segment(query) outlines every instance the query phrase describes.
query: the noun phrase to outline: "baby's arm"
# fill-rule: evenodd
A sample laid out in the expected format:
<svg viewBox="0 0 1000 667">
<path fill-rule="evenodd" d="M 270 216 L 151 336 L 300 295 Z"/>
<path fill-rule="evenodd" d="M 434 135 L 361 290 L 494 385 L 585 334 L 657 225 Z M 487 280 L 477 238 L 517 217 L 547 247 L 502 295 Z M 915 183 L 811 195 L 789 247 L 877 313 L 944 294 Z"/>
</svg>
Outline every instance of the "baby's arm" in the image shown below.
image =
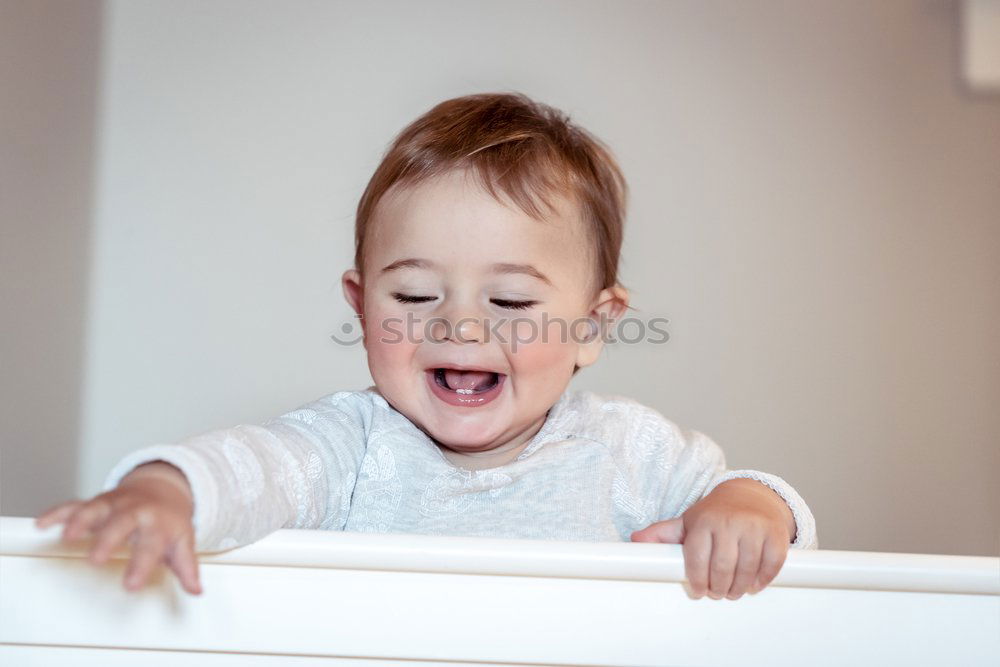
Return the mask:
<svg viewBox="0 0 1000 667">
<path fill-rule="evenodd" d="M 372 415 L 371 397 L 365 392 L 339 392 L 260 425 L 246 425 L 214 430 L 171 444 L 154 445 L 132 452 L 114 466 L 104 482 L 104 492 L 88 502 L 75 501 L 54 507 L 38 518 L 39 527 L 66 521 L 65 539 L 83 538 L 93 530 L 100 531 L 91 558 L 100 563 L 126 535 L 130 519 L 133 529 L 144 522 L 156 526 L 145 531 L 152 537 L 146 540 L 141 529 L 134 535 L 165 553 L 167 532 L 179 543 L 185 533 L 178 524 L 187 522 L 190 550 L 215 551 L 250 543 L 280 528 L 343 528 L 347 506 L 364 450 Z M 142 557 L 142 572 L 153 569 L 148 555 Z M 188 589 L 195 593 L 196 577 L 187 577 Z M 133 555 L 133 569 L 140 558 L 138 546 Z"/>
<path fill-rule="evenodd" d="M 342 528 L 346 518 L 345 495 L 349 499 L 365 449 L 366 434 L 372 415 L 371 398 L 364 392 L 338 392 L 259 425 L 244 425 L 214 430 L 168 445 L 154 445 L 133 452 L 117 463 L 105 478 L 104 489 L 111 489 L 137 465 L 155 460 L 167 461 L 183 472 L 191 486 L 194 504 L 193 520 L 198 550 L 219 551 L 251 543 L 281 528 Z"/>
<path fill-rule="evenodd" d="M 795 490 L 778 476 L 751 470 L 726 471 L 723 451 L 708 437 L 696 431 L 682 431 L 664 418 L 659 428 L 667 444 L 668 474 L 659 477 L 666 485 L 651 484 L 659 504 L 659 517 L 666 518 L 632 534 L 633 541 L 683 543 L 686 573 L 694 596 L 737 599 L 747 592 L 756 592 L 768 585 L 779 572 L 789 548 L 817 548 L 815 524 L 811 511 Z"/>
</svg>

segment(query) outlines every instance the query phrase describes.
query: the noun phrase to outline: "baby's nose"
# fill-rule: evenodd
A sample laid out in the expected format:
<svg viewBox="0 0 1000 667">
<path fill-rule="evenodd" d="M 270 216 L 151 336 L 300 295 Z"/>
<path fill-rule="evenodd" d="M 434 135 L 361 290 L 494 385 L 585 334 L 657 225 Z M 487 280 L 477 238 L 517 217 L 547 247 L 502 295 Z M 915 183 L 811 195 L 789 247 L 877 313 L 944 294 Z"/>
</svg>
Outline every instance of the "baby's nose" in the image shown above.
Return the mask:
<svg viewBox="0 0 1000 667">
<path fill-rule="evenodd" d="M 455 332 L 454 340 L 457 342 L 482 342 L 484 329 L 483 323 L 477 318 L 466 317 L 459 320 L 455 323 Z"/>
<path fill-rule="evenodd" d="M 459 343 L 483 342 L 485 327 L 483 322 L 477 317 L 463 316 L 457 318 L 453 317 L 436 321 L 430 329 L 431 338 L 436 342 L 452 341 Z"/>
</svg>

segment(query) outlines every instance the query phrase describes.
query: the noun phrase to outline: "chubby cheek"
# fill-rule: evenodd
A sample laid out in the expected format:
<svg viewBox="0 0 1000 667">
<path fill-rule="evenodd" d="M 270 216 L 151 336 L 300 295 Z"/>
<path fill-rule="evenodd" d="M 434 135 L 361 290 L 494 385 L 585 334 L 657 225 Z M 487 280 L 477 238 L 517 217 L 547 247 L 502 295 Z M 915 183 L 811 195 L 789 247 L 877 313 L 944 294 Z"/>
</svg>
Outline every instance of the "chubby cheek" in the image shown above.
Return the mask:
<svg viewBox="0 0 1000 667">
<path fill-rule="evenodd" d="M 412 333 L 407 332 L 405 322 L 400 314 L 389 311 L 365 311 L 365 343 L 369 368 L 376 383 L 380 388 L 390 391 L 406 388 L 408 383 L 413 381 L 412 363 L 419 344 Z"/>
<path fill-rule="evenodd" d="M 523 333 L 519 336 L 512 335 L 507 346 L 507 353 L 515 378 L 515 389 L 522 392 L 530 390 L 533 395 L 554 398 L 558 397 L 571 379 L 576 357 L 577 346 L 572 340 L 561 334 L 558 327 L 550 326 L 544 337 L 540 332 L 534 336 Z"/>
</svg>

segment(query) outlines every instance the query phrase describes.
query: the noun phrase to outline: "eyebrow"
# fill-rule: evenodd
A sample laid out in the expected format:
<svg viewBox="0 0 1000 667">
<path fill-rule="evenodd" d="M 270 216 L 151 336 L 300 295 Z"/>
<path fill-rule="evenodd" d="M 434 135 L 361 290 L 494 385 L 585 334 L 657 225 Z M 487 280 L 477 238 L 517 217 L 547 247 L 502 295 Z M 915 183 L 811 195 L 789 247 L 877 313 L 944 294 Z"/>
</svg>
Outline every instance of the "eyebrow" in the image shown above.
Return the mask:
<svg viewBox="0 0 1000 667">
<path fill-rule="evenodd" d="M 512 274 L 521 273 L 535 278 L 551 286 L 552 282 L 543 274 L 530 264 L 504 263 L 497 263 L 492 266 L 493 273 L 502 274 Z M 432 262 L 428 260 L 416 258 L 407 258 L 394 261 L 381 270 L 381 274 L 405 268 L 428 269 L 433 269 L 436 265 Z"/>
<path fill-rule="evenodd" d="M 380 273 L 385 273 L 405 268 L 414 268 L 429 269 L 435 265 L 427 260 L 413 258 L 397 260 L 384 267 Z"/>
<path fill-rule="evenodd" d="M 532 266 L 528 264 L 499 263 L 492 266 L 495 273 L 506 274 L 520 273 L 528 275 L 548 284 L 553 285 L 547 277 Z"/>
</svg>

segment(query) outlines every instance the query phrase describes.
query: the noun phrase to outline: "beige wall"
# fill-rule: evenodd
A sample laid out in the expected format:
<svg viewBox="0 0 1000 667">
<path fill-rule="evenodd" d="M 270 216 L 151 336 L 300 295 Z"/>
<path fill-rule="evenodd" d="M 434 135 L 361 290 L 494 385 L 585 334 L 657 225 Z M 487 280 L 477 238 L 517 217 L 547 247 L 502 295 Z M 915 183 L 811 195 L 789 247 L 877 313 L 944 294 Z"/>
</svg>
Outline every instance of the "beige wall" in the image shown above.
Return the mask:
<svg viewBox="0 0 1000 667">
<path fill-rule="evenodd" d="M 91 237 L 101 34 L 100 0 L 66 2 L 31 0 L 0 0 L 0 313 L 0 511 L 5 515 L 27 515 L 75 490 L 80 462 L 80 418 Z"/>
<path fill-rule="evenodd" d="M 351 258 L 353 208 L 387 141 L 407 122 L 441 98 L 478 91 L 515 88 L 566 110 L 616 149 L 633 191 L 622 277 L 644 315 L 670 317 L 671 342 L 661 346 L 617 346 L 575 381 L 578 387 L 630 395 L 721 442 L 732 466 L 774 471 L 795 484 L 816 513 L 822 548 L 981 554 L 997 553 L 1000 518 L 1000 410 L 1000 97 L 970 93 L 961 83 L 958 4 L 946 1 L 474 3 L 190 2 L 108 2 L 102 17 L 95 3 L 6 3 L 20 38 L 1 47 L 21 64 L 4 73 L 18 92 L 11 127 L 29 142 L 4 159 L 4 176 L 15 174 L 14 203 L 4 202 L 4 363 L 3 490 L 3 514 L 30 514 L 64 496 L 94 493 L 111 463 L 128 450 L 216 426 L 264 418 L 329 392 L 369 384 L 362 350 L 335 347 L 327 337 L 348 318 L 337 280 Z M 99 87 L 93 73 L 98 45 L 104 56 Z M 97 141 L 92 140 L 98 91 Z"/>
</svg>

